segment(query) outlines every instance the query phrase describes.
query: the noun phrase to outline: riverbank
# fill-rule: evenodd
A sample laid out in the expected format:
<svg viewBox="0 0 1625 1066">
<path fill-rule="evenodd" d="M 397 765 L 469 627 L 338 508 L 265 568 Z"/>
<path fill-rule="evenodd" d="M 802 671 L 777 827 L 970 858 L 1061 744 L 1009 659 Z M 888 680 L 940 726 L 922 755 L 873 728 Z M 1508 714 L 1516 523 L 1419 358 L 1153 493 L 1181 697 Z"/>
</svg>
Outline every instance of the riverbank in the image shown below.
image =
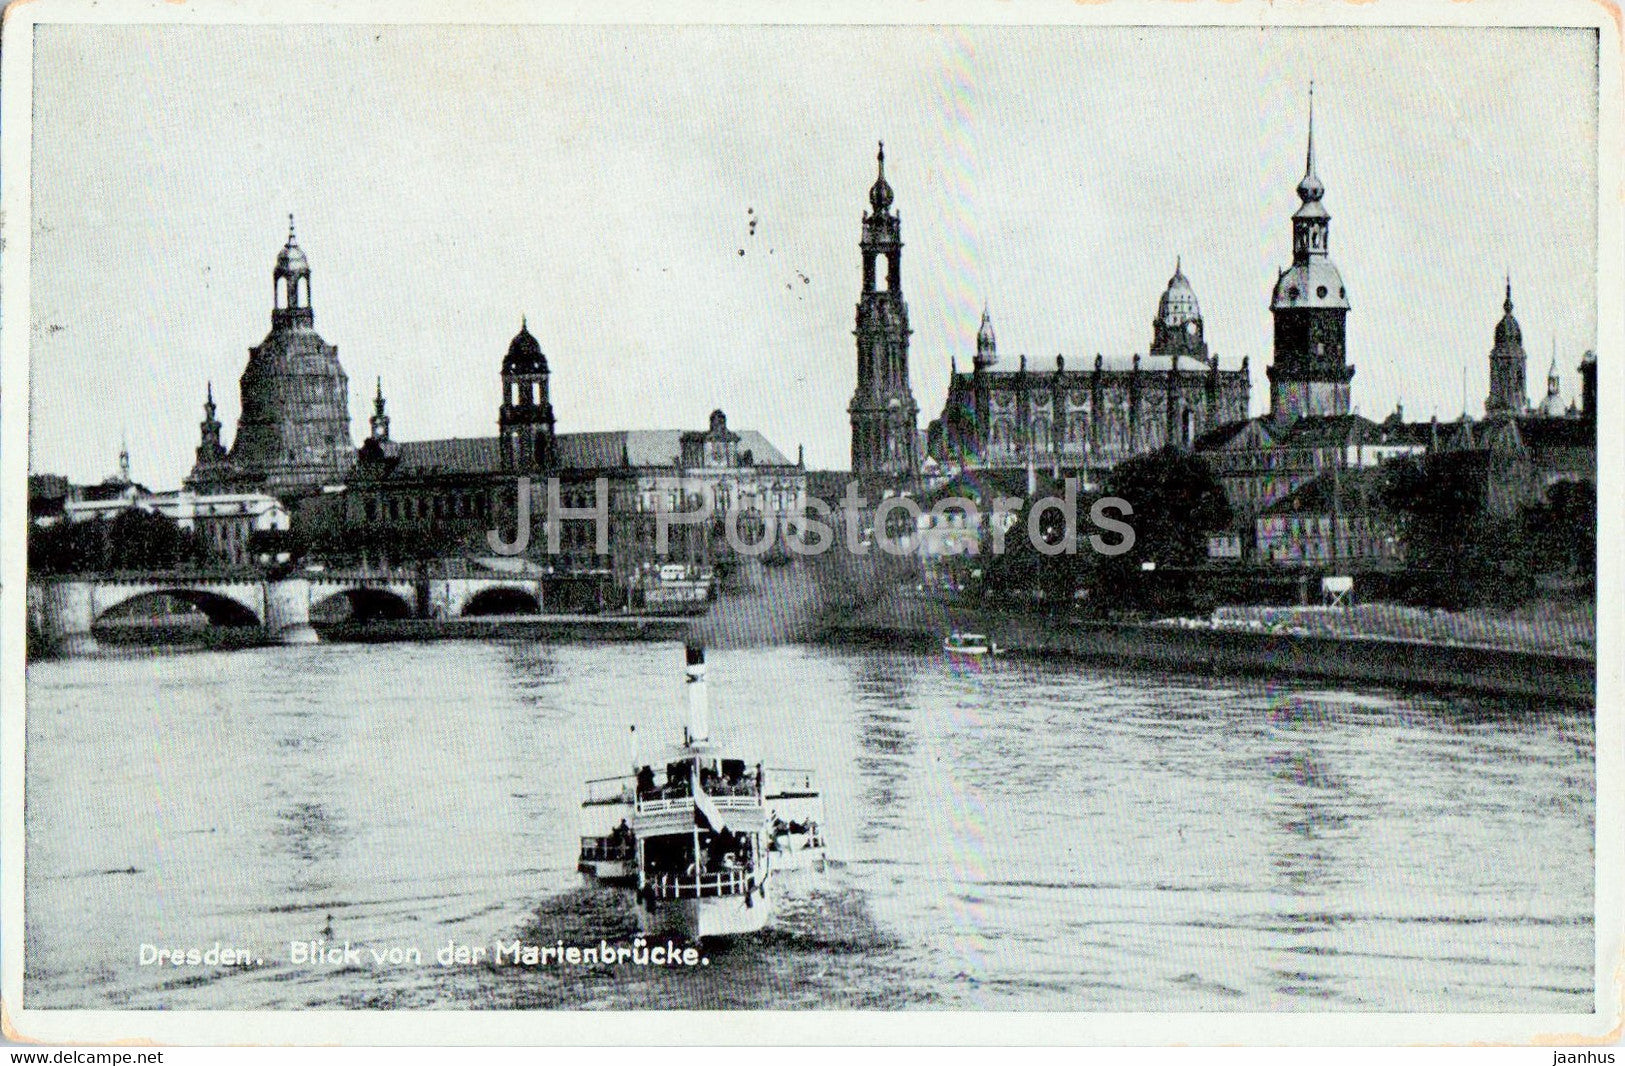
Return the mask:
<svg viewBox="0 0 1625 1066">
<path fill-rule="evenodd" d="M 511 640 L 604 641 L 681 640 L 694 619 L 686 616 L 560 614 L 556 615 L 499 615 L 446 619 L 373 620 L 365 623 L 347 622 L 317 623 L 314 627 L 322 639 L 335 642 L 382 643 L 401 641 L 506 639 Z"/>
<path fill-rule="evenodd" d="M 833 642 L 870 641 L 922 650 L 938 649 L 945 634 L 954 630 L 983 632 L 1014 656 L 1063 656 L 1135 667 L 1252 676 L 1268 679 L 1302 678 L 1387 687 L 1463 691 L 1503 697 L 1553 699 L 1572 704 L 1595 705 L 1596 663 L 1585 655 L 1382 636 L 1280 631 L 1196 624 L 1126 623 L 1100 622 L 1005 608 L 964 607 L 933 600 L 893 596 L 831 618 L 821 629 L 820 639 Z"/>
</svg>

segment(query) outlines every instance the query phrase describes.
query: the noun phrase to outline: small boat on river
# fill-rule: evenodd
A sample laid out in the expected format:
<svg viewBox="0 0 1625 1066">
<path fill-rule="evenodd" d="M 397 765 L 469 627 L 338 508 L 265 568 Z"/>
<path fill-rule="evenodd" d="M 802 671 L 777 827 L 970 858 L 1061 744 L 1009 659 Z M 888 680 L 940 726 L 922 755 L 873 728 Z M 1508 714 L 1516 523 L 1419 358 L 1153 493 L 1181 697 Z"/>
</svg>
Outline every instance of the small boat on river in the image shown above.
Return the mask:
<svg viewBox="0 0 1625 1066">
<path fill-rule="evenodd" d="M 763 929 L 771 916 L 780 876 L 796 870 L 823 868 L 825 844 L 817 823 L 822 816 L 822 799 L 810 771 L 769 769 L 736 756 L 711 740 L 704 648 L 690 644 L 686 649 L 687 722 L 681 742 L 656 762 L 635 765 L 631 776 L 591 780 L 581 809 L 595 830 L 582 837 L 578 869 L 595 881 L 632 890 L 636 897 L 640 928 L 645 934 L 676 934 L 690 940 L 747 934 Z"/>
<path fill-rule="evenodd" d="M 1003 650 L 986 635 L 977 633 L 966 633 L 955 630 L 946 637 L 943 643 L 943 651 L 951 657 L 990 658 L 1001 654 Z"/>
</svg>

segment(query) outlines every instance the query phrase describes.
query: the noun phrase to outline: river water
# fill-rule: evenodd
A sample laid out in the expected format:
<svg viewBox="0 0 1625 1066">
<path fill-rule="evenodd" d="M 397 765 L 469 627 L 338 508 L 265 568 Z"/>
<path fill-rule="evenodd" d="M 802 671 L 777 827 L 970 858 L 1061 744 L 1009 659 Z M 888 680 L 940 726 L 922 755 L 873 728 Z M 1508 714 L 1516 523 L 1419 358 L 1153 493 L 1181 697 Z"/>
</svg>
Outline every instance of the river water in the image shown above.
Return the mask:
<svg viewBox="0 0 1625 1066">
<path fill-rule="evenodd" d="M 703 967 L 437 965 L 435 951 L 451 943 L 630 944 L 635 916 L 614 891 L 584 887 L 574 867 L 583 779 L 625 772 L 631 723 L 649 747 L 680 732 L 680 646 L 442 642 L 116 656 L 28 667 L 25 1005 L 37 1008 L 678 1007 L 1590 1012 L 1593 994 L 1593 717 L 1588 709 L 1109 671 L 1076 664 L 1010 660 L 981 671 L 881 650 L 793 646 L 712 652 L 713 733 L 776 765 L 815 767 L 824 786 L 832 869 L 787 884 L 767 933 L 707 950 Z M 245 967 L 141 965 L 142 946 L 209 949 L 217 942 L 253 957 Z M 361 962 L 294 963 L 293 941 L 350 942 Z"/>
</svg>

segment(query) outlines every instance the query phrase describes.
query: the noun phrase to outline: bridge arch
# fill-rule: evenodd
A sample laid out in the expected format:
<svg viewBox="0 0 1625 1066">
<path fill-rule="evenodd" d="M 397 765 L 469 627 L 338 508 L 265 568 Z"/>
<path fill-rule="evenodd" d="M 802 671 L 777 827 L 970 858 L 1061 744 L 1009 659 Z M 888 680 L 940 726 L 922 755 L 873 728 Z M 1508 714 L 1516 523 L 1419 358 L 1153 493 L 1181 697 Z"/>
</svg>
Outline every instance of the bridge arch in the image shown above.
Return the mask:
<svg viewBox="0 0 1625 1066">
<path fill-rule="evenodd" d="M 338 590 L 312 603 L 310 610 L 312 620 L 319 622 L 352 622 L 361 623 L 410 619 L 414 613 L 412 605 L 406 598 L 391 590 L 368 586 L 357 586 Z"/>
<path fill-rule="evenodd" d="M 211 626 L 241 627 L 260 626 L 263 620 L 256 610 L 234 597 L 204 588 L 169 588 L 161 587 L 132 590 L 131 595 L 120 597 L 110 603 L 97 596 L 91 630 L 117 625 L 121 619 L 162 619 L 162 614 L 145 609 L 156 608 L 166 601 L 185 603 L 206 617 Z"/>
<path fill-rule="evenodd" d="M 461 613 L 464 617 L 494 615 L 541 614 L 541 605 L 533 591 L 517 586 L 499 585 L 485 588 L 471 595 L 464 604 Z"/>
</svg>

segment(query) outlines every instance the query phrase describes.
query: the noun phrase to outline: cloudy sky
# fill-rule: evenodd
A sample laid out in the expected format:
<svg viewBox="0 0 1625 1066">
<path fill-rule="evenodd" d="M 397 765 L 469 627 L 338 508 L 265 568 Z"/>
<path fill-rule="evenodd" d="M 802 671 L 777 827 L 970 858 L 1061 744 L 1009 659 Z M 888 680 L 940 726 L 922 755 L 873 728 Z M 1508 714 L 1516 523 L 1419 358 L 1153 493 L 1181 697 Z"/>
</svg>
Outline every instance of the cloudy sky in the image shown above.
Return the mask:
<svg viewBox="0 0 1625 1066">
<path fill-rule="evenodd" d="M 363 436 L 375 377 L 382 375 L 397 439 L 493 434 L 502 357 L 524 314 L 550 359 L 559 429 L 701 427 L 713 407 L 819 467 L 846 466 L 860 220 L 882 138 L 903 227 L 913 386 L 925 419 L 941 411 L 951 354 L 967 364 L 984 299 L 992 309 L 1003 356 L 1125 357 L 1148 347 L 1156 301 L 1179 255 L 1203 308 L 1209 341 L 1228 365 L 1251 357 L 1255 411 L 1267 403 L 1271 285 L 1290 257 L 1290 218 L 1303 162 L 1307 84 L 1315 79 L 1317 161 L 1332 219 L 1331 252 L 1348 285 L 1355 405 L 1366 415 L 1457 416 L 1482 407 L 1489 349 L 1508 269 L 1539 395 L 1555 339 L 1567 397 L 1578 389 L 1574 365 L 1596 337 L 1596 37 L 1590 30 L 1085 28 L 147 27 L 40 26 L 35 49 L 32 304 L 32 467 L 89 482 L 110 474 L 125 436 L 139 481 L 173 488 L 191 464 L 205 382 L 212 379 L 230 443 L 246 353 L 269 329 L 272 266 L 292 211 L 312 267 L 316 325 L 348 370 L 355 437 Z"/>
</svg>

